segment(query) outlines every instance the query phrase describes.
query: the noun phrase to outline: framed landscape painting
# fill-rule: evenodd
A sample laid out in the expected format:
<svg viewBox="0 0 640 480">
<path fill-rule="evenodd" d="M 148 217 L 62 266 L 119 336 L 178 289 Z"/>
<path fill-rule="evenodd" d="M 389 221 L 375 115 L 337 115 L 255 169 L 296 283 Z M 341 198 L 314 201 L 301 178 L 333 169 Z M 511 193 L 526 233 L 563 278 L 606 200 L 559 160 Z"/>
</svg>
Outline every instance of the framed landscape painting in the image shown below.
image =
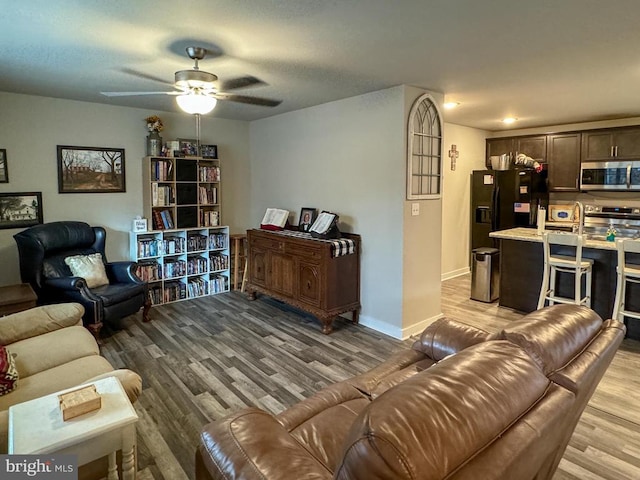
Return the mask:
<svg viewBox="0 0 640 480">
<path fill-rule="evenodd" d="M 57 145 L 59 193 L 102 193 L 125 192 L 125 158 L 124 149 L 118 148 L 107 148 L 64 146 Z"/>
<path fill-rule="evenodd" d="M 8 183 L 8 169 L 7 160 L 6 149 L 0 149 L 0 183 Z"/>
<path fill-rule="evenodd" d="M 43 223 L 42 196 L 42 192 L 29 192 L 25 193 L 21 192 L 19 193 L 0 193 L 0 229 L 21 228 L 32 226 L 38 224 Z"/>
</svg>

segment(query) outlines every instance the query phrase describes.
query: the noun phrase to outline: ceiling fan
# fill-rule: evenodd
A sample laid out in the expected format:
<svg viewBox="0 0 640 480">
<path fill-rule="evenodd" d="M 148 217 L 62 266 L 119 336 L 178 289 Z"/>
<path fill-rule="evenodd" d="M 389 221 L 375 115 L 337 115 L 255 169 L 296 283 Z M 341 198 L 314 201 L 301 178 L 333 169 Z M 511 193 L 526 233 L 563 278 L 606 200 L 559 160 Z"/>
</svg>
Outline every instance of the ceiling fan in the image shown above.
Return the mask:
<svg viewBox="0 0 640 480">
<path fill-rule="evenodd" d="M 222 90 L 235 90 L 265 83 L 253 76 L 240 77 L 222 83 L 220 90 L 217 85 L 218 77 L 211 73 L 200 70 L 197 62 L 204 59 L 207 53 L 207 49 L 200 47 L 186 47 L 186 53 L 195 63 L 194 68 L 190 70 L 182 70 L 175 72 L 174 91 L 119 92 L 99 92 L 103 95 L 110 97 L 148 95 L 158 95 L 162 94 L 176 96 L 176 100 L 181 109 L 188 113 L 195 114 L 206 114 L 213 110 L 218 100 L 222 100 L 261 106 L 272 107 L 278 106 L 282 101 L 256 97 L 246 96 L 229 93 Z M 140 75 L 147 78 L 158 79 L 145 75 Z"/>
</svg>

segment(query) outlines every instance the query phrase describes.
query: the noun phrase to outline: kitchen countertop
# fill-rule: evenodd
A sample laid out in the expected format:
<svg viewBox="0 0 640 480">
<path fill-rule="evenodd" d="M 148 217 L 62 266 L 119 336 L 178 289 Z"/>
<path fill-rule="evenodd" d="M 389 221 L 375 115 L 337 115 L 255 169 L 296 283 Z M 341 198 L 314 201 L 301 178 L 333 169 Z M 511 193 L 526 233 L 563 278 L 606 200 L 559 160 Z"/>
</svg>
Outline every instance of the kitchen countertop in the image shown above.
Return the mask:
<svg viewBox="0 0 640 480">
<path fill-rule="evenodd" d="M 490 233 L 490 237 L 495 238 L 509 240 L 517 240 L 542 243 L 542 235 L 539 235 L 536 228 L 530 228 L 519 227 L 510 229 L 492 232 Z M 602 240 L 591 239 L 587 238 L 584 248 L 591 248 L 607 250 L 616 250 L 615 242 L 611 242 Z M 546 230 L 547 232 L 562 233 L 554 230 Z"/>
</svg>

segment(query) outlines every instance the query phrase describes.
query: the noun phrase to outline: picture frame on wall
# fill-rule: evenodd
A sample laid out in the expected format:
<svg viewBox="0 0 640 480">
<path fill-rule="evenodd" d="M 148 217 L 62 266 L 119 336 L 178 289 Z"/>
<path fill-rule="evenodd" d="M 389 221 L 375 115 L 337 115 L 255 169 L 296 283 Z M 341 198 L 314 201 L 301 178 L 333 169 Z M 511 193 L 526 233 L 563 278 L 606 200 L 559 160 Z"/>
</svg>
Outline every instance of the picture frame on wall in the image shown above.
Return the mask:
<svg viewBox="0 0 640 480">
<path fill-rule="evenodd" d="M 110 193 L 126 191 L 125 172 L 125 150 L 120 148 L 85 147 L 57 145 L 57 152 L 59 193 Z"/>
<path fill-rule="evenodd" d="M 298 229 L 301 231 L 307 232 L 315 220 L 317 216 L 317 209 L 309 207 L 303 207 L 300 212 L 300 216 L 298 224 Z"/>
<path fill-rule="evenodd" d="M 7 158 L 6 149 L 0 149 L 0 183 L 9 183 Z"/>
<path fill-rule="evenodd" d="M 15 193 L 0 193 L 0 229 L 20 228 L 24 228 L 43 223 L 42 192 L 17 192 Z"/>
</svg>

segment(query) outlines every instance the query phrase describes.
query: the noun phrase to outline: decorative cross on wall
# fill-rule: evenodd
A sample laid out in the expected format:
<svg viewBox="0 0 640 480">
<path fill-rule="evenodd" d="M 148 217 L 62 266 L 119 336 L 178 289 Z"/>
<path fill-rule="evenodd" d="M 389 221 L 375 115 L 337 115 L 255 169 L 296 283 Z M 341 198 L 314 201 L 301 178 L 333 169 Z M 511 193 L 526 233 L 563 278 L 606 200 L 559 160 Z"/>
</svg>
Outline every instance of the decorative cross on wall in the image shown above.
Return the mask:
<svg viewBox="0 0 640 480">
<path fill-rule="evenodd" d="M 451 160 L 451 170 L 455 172 L 456 166 L 456 161 L 459 156 L 459 152 L 457 151 L 457 147 L 454 143 L 453 145 L 452 143 L 451 148 L 448 152 L 448 155 Z"/>
</svg>

